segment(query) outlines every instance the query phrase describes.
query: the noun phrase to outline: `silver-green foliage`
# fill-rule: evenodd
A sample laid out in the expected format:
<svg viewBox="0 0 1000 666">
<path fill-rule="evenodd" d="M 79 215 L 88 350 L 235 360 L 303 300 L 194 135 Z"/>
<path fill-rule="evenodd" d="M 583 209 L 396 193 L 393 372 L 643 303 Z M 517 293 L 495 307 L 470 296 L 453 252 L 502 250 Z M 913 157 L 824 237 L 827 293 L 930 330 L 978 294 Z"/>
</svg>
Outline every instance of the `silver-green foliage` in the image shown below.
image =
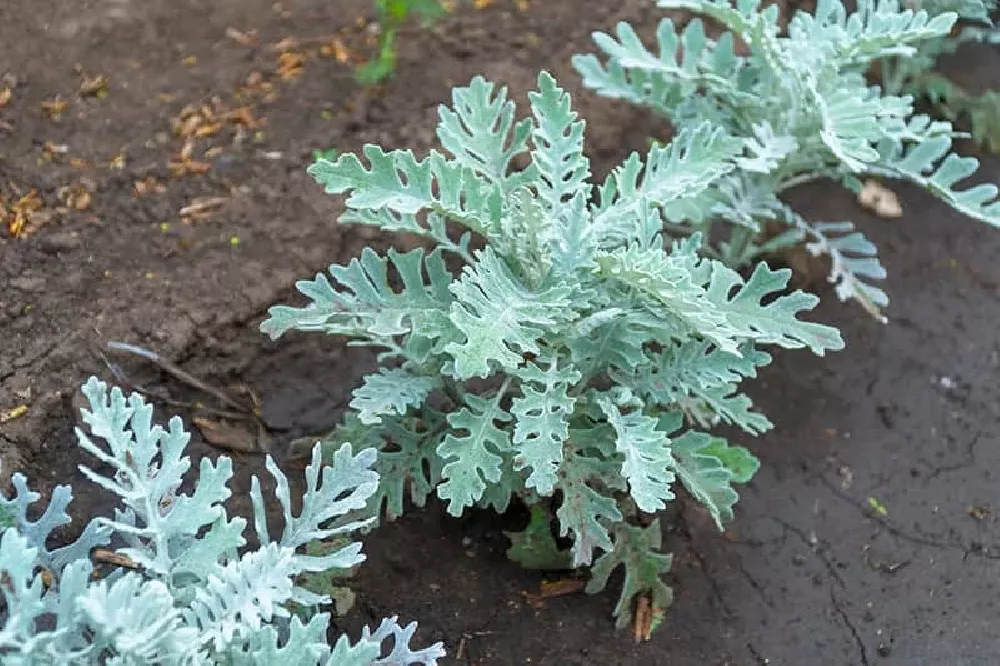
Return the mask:
<svg viewBox="0 0 1000 666">
<path fill-rule="evenodd" d="M 771 359 L 759 345 L 807 348 L 820 355 L 844 345 L 836 329 L 798 319 L 818 301 L 803 292 L 784 293 L 791 272 L 759 265 L 746 280 L 721 262 L 701 257 L 699 237 L 671 244 L 662 237 L 663 209 L 697 203 L 714 183 L 739 169 L 744 142 L 709 122 L 689 126 L 671 144 L 633 155 L 596 188 L 590 182 L 590 164 L 584 153 L 584 125 L 553 78 L 543 72 L 530 99 L 532 116 L 519 121 L 505 91 L 480 78 L 453 92 L 453 106 L 441 108 L 438 135 L 445 150 L 418 160 L 410 151 L 364 147 L 364 161 L 353 154 L 315 162 L 308 171 L 330 194 L 347 194 L 342 221 L 413 233 L 431 240 L 437 247 L 380 255 L 368 248 L 357 258 L 297 285 L 310 302 L 303 307 L 274 306 L 261 329 L 276 339 L 289 330 L 322 331 L 381 349 L 382 371 L 367 376 L 354 393 L 353 412 L 332 442 L 365 428 L 366 442 L 379 447 L 380 489 L 372 503 L 393 517 L 402 511 L 406 494 L 419 506 L 434 489 L 454 516 L 475 505 L 504 510 L 514 493 L 534 504 L 544 497 L 561 496 L 557 515 L 562 535 L 571 537 L 573 566 L 597 565 L 590 591 L 602 589 L 610 570 L 624 564 L 627 582 L 618 615 L 638 593 L 652 593 L 655 607 L 665 608 L 670 595 L 660 576 L 669 566 L 669 556 L 657 553 L 661 539 L 636 523 L 672 500 L 678 482 L 707 507 L 721 527 L 739 497 L 732 485 L 748 481 L 758 464 L 748 451 L 700 431 L 723 421 L 757 435 L 772 426 L 737 388 Z M 446 253 L 462 265 L 457 275 L 445 268 Z"/>
<path fill-rule="evenodd" d="M 339 448 L 325 466 L 318 443 L 314 448 L 298 515 L 293 515 L 288 480 L 268 456 L 267 467 L 276 482 L 276 497 L 284 513 L 284 531 L 273 541 L 268 533 L 262 487 L 254 476 L 251 491 L 255 529 L 261 545 L 257 550 L 244 550 L 246 519 L 227 516 L 223 503 L 230 495 L 231 460 L 223 456 L 214 462 L 203 458 L 190 494 L 179 491 L 192 462 L 183 454 L 190 437 L 176 416 L 165 429 L 152 423 L 152 408 L 137 393 L 127 397 L 92 377 L 82 388 L 91 407 L 81 413 L 92 434 L 76 429 L 79 446 L 98 460 L 109 474 L 81 465 L 82 474 L 121 501 L 112 518 L 93 518 L 76 541 L 50 551 L 47 543 L 55 531 L 69 524 L 70 487 L 57 485 L 44 512 L 32 521 L 28 510 L 41 496 L 29 489 L 23 474 L 13 475 L 14 495 L 0 498 L 0 513 L 6 518 L 0 541 L 0 566 L 4 604 L 0 619 L 0 659 L 9 665 L 76 664 L 278 664 L 305 665 L 436 664 L 443 651 L 440 644 L 416 652 L 407 647 L 416 625 L 401 627 L 391 618 L 353 644 L 341 636 L 331 649 L 327 639 L 329 613 L 314 613 L 306 623 L 290 612 L 289 603 L 312 607 L 330 601 L 295 584 L 300 574 L 354 566 L 364 560 L 357 542 L 322 556 L 304 555 L 303 546 L 362 528 L 371 520 L 344 522 L 343 516 L 364 506 L 378 486 L 374 448 L 353 453 L 350 443 Z M 90 559 L 91 549 L 112 544 L 128 566 L 97 577 Z"/>
<path fill-rule="evenodd" d="M 915 183 L 966 215 L 1000 227 L 1000 204 L 997 187 L 985 183 L 958 190 L 956 186 L 976 172 L 978 160 L 953 154 L 950 147 L 957 134 L 949 123 L 914 114 L 911 97 L 887 94 L 866 82 L 865 75 L 872 63 L 890 58 L 905 60 L 915 55 L 920 45 L 946 36 L 956 21 L 955 12 L 930 13 L 902 8 L 896 0 L 859 0 L 857 12 L 849 14 L 839 0 L 819 0 L 814 15 L 799 10 L 782 33 L 776 4 L 761 9 L 759 0 L 658 0 L 658 6 L 703 15 L 725 28 L 718 40 L 708 38 L 702 18 L 695 18 L 680 32 L 669 18 L 658 24 L 656 50 L 649 51 L 628 23 L 619 23 L 615 36 L 596 32 L 593 38 L 606 60 L 587 54 L 574 57 L 574 64 L 587 86 L 603 95 L 650 107 L 664 114 L 681 133 L 707 123 L 740 141 L 739 169 L 728 172 L 694 200 L 667 209 L 667 221 L 684 231 L 698 230 L 710 256 L 720 256 L 729 266 L 742 266 L 780 248 L 804 242 L 811 253 L 829 255 L 832 268 L 830 277 L 841 300 L 855 299 L 876 317 L 889 302 L 886 293 L 873 283 L 886 277 L 875 247 L 848 221 L 811 223 L 781 201 L 779 195 L 793 186 L 827 177 L 857 191 L 862 176 L 886 177 Z M 732 225 L 732 235 L 718 247 L 707 247 L 711 225 L 718 220 Z M 737 55 L 737 40 L 746 46 L 748 55 Z"/>
<path fill-rule="evenodd" d="M 960 120 L 967 121 L 972 139 L 995 153 L 1000 153 L 1000 89 L 990 89 L 980 94 L 968 90 L 935 69 L 939 59 L 944 55 L 956 53 L 968 44 L 1000 45 L 1000 29 L 995 26 L 990 17 L 997 9 L 996 0 L 913 0 L 914 8 L 923 10 L 932 16 L 946 12 L 956 12 L 962 25 L 948 35 L 920 43 L 915 53 L 907 57 L 886 58 L 879 62 L 880 78 L 886 91 L 892 94 L 904 93 L 929 100 L 935 112 L 952 121 Z M 969 57 L 975 57 L 973 52 L 969 52 Z"/>
</svg>

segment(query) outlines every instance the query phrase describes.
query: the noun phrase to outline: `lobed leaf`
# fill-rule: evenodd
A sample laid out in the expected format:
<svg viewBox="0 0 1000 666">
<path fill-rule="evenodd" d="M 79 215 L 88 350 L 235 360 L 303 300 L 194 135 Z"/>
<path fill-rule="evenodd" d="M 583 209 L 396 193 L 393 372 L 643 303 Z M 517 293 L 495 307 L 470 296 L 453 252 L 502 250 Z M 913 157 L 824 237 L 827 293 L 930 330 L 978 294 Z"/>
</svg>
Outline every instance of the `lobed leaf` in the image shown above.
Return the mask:
<svg viewBox="0 0 1000 666">
<path fill-rule="evenodd" d="M 747 450 L 740 447 L 730 447 L 725 440 L 695 431 L 688 431 L 672 440 L 673 469 L 678 479 L 692 496 L 708 509 L 719 529 L 723 531 L 725 523 L 733 519 L 733 508 L 740 497 L 731 484 L 747 482 L 759 467 L 759 462 Z"/>
<path fill-rule="evenodd" d="M 492 362 L 509 371 L 514 370 L 521 364 L 523 352 L 537 354 L 540 350 L 536 341 L 544 334 L 544 327 L 555 325 L 559 320 L 575 315 L 569 297 L 569 289 L 564 286 L 554 286 L 537 291 L 529 289 L 516 278 L 501 258 L 490 247 L 477 254 L 479 262 L 475 267 L 466 267 L 460 280 L 450 286 L 455 299 L 451 307 L 451 321 L 465 339 L 447 344 L 444 350 L 454 358 L 454 376 L 458 379 L 489 376 L 493 371 Z"/>
<path fill-rule="evenodd" d="M 832 44 L 831 56 L 849 66 L 867 65 L 876 59 L 891 56 L 910 57 L 915 51 L 914 44 L 949 35 L 958 15 L 950 12 L 939 13 L 933 17 L 925 11 L 903 8 L 897 0 L 859 0 L 857 10 L 849 14 L 840 0 L 818 0 L 814 14 L 797 11 L 788 25 L 788 33 L 791 40 L 815 46 L 819 43 Z"/>
<path fill-rule="evenodd" d="M 314 331 L 350 336 L 385 344 L 393 336 L 416 332 L 432 340 L 448 336 L 452 329 L 446 316 L 454 297 L 449 292 L 450 277 L 439 249 L 426 256 L 421 248 L 403 254 L 391 249 L 385 259 L 366 247 L 360 259 L 353 259 L 347 266 L 334 265 L 329 268 L 335 284 L 321 273 L 314 280 L 297 282 L 296 288 L 313 302 L 305 307 L 274 306 L 269 309 L 269 318 L 260 325 L 261 331 L 274 339 L 291 330 Z M 397 292 L 389 283 L 389 268 L 390 262 L 399 276 L 404 288 Z"/>
<path fill-rule="evenodd" d="M 673 602 L 673 591 L 663 581 L 662 577 L 671 570 L 673 555 L 660 553 L 662 537 L 659 518 L 646 527 L 633 526 L 626 523 L 618 523 L 613 527 L 614 539 L 613 549 L 600 556 L 593 565 L 586 591 L 592 595 L 604 590 L 612 573 L 620 566 L 625 568 L 624 584 L 614 612 L 619 629 L 626 626 L 630 620 L 633 603 L 640 595 L 649 594 L 653 613 L 661 616 Z"/>
<path fill-rule="evenodd" d="M 555 79 L 545 71 L 538 76 L 538 90 L 528 93 L 536 123 L 531 135 L 533 144 L 532 159 L 537 175 L 536 188 L 539 198 L 544 202 L 550 215 L 557 217 L 569 201 L 582 192 L 590 175 L 589 161 L 583 154 L 583 138 L 585 122 L 576 120 L 577 114 L 572 110 L 570 96 L 557 86 Z"/>
<path fill-rule="evenodd" d="M 526 151 L 531 128 L 530 120 L 515 121 L 515 104 L 507 98 L 507 90 L 504 86 L 494 93 L 494 84 L 477 75 L 468 86 L 452 89 L 452 107 L 440 106 L 437 133 L 443 147 L 453 155 L 458 162 L 493 182 L 504 185 L 510 171 L 512 159 Z"/>
<path fill-rule="evenodd" d="M 682 128 L 668 145 L 655 145 L 649 152 L 644 163 L 629 160 L 624 167 L 615 170 L 602 189 L 600 205 L 593 210 L 594 224 L 600 229 L 611 229 L 639 215 L 648 202 L 662 207 L 675 200 L 692 198 L 704 191 L 717 179 L 732 171 L 736 167 L 733 160 L 743 152 L 743 141 L 732 136 L 724 129 L 706 121 L 695 126 Z"/>
<path fill-rule="evenodd" d="M 379 423 L 384 415 L 405 415 L 409 409 L 415 407 L 419 408 L 430 393 L 441 386 L 440 378 L 416 375 L 404 368 L 391 369 L 383 368 L 377 373 L 370 374 L 365 377 L 361 386 L 354 390 L 350 407 L 356 410 L 360 421 L 367 425 Z"/>
<path fill-rule="evenodd" d="M 529 364 L 518 372 L 521 394 L 513 399 L 510 412 L 515 418 L 512 442 L 516 451 L 514 459 L 514 471 L 532 470 L 526 481 L 526 487 L 535 489 L 542 496 L 551 495 L 557 482 L 557 470 L 563 456 L 563 445 L 569 435 L 569 419 L 572 414 L 576 399 L 567 395 L 567 390 L 582 378 L 579 372 L 558 368 L 556 360 L 552 360 L 544 372 L 537 364 Z"/>
<path fill-rule="evenodd" d="M 662 320 L 660 327 L 685 336 L 693 332 L 702 332 L 722 349 L 735 352 L 738 346 L 726 329 L 727 317 L 710 298 L 697 273 L 692 270 L 692 262 L 699 261 L 693 249 L 669 253 L 657 247 L 645 248 L 633 245 L 599 255 L 597 262 L 602 276 L 610 280 L 617 281 L 650 297 L 652 301 L 661 306 Z"/>
<path fill-rule="evenodd" d="M 784 289 L 791 274 L 789 269 L 773 271 L 764 263 L 758 264 L 749 280 L 744 282 L 738 273 L 717 262 L 713 268 L 707 296 L 725 312 L 726 322 L 733 336 L 753 340 L 760 343 L 775 344 L 791 349 L 806 347 L 821 357 L 828 351 L 839 351 L 845 346 L 838 330 L 825 325 L 798 320 L 798 315 L 815 307 L 818 301 L 816 296 L 799 291 L 775 298 L 765 305 L 763 301 Z"/>
<path fill-rule="evenodd" d="M 887 294 L 881 289 L 871 284 L 871 280 L 883 280 L 887 273 L 878 258 L 876 246 L 872 243 L 849 221 L 808 223 L 796 215 L 796 221 L 804 236 L 809 240 L 805 248 L 814 256 L 825 254 L 830 257 L 831 264 L 829 282 L 835 285 L 835 292 L 842 302 L 849 299 L 857 300 L 873 317 L 885 321 L 881 311 L 889 302 Z"/>
<path fill-rule="evenodd" d="M 624 519 L 615 500 L 595 490 L 589 483 L 599 482 L 616 472 L 611 465 L 599 459 L 585 456 L 573 450 L 568 450 L 561 468 L 558 485 L 562 493 L 562 502 L 556 514 L 560 524 L 560 533 L 562 537 L 573 536 L 572 563 L 574 567 L 591 565 L 595 550 L 611 551 L 613 546 L 607 525 L 615 525 Z"/>
<path fill-rule="evenodd" d="M 702 21 L 696 18 L 689 22 L 681 35 L 677 34 L 673 21 L 667 17 L 659 23 L 656 37 L 658 50 L 655 54 L 647 49 L 631 26 L 624 22 L 617 23 L 615 36 L 599 32 L 592 33 L 595 44 L 608 58 L 604 64 L 593 54 L 573 55 L 572 64 L 582 77 L 584 85 L 605 97 L 627 100 L 638 105 L 648 106 L 667 114 L 687 97 L 703 87 L 718 95 L 742 96 L 733 76 L 742 65 L 743 58 L 735 57 L 731 35 L 726 35 L 717 43 L 707 39 Z"/>
<path fill-rule="evenodd" d="M 350 646 L 345 636 L 338 640 L 327 663 L 331 666 L 367 666 L 371 664 L 384 664 L 388 666 L 411 666 L 417 664 L 424 666 L 437 666 L 437 660 L 445 656 L 443 645 L 439 642 L 429 647 L 414 651 L 409 645 L 417 628 L 416 623 L 411 623 L 403 627 L 398 624 L 396 617 L 383 619 L 374 632 L 368 627 L 363 628 L 360 639 L 356 645 Z M 391 640 L 391 647 L 386 654 L 384 644 Z"/>
<path fill-rule="evenodd" d="M 501 199 L 498 189 L 471 169 L 456 162 L 451 162 L 433 150 L 425 160 L 417 160 L 411 151 L 396 150 L 387 154 L 377 146 L 367 145 L 362 151 L 371 166 L 367 167 L 352 153 L 341 154 L 335 162 L 320 157 L 306 171 L 330 194 L 349 193 L 345 203 L 349 209 L 362 210 L 387 209 L 403 215 L 431 211 L 462 224 L 481 234 L 488 234 L 499 221 Z"/>
<path fill-rule="evenodd" d="M 446 462 L 442 470 L 442 483 L 438 486 L 437 495 L 448 503 L 448 511 L 451 515 L 460 516 L 465 508 L 474 504 L 481 499 L 488 483 L 500 482 L 502 457 L 498 454 L 511 448 L 510 432 L 498 428 L 496 424 L 510 422 L 511 416 L 499 405 L 505 391 L 500 391 L 493 399 L 485 399 L 470 393 L 464 396 L 465 406 L 459 411 L 449 413 L 447 420 L 453 431 L 447 434 L 437 449 L 438 456 Z"/>
<path fill-rule="evenodd" d="M 975 157 L 962 157 L 950 152 L 952 140 L 949 136 L 937 135 L 926 139 L 910 147 L 901 159 L 883 162 L 871 171 L 907 180 L 919 185 L 964 214 L 994 226 L 1000 226 L 1000 191 L 996 185 L 984 183 L 962 190 L 953 189 L 956 184 L 974 174 L 980 165 Z"/>
<path fill-rule="evenodd" d="M 706 341 L 690 340 L 677 343 L 648 356 L 652 363 L 644 367 L 640 374 L 641 380 L 657 395 L 668 395 L 672 392 L 696 392 L 703 389 L 741 382 L 745 378 L 757 378 L 756 368 L 770 364 L 771 356 L 748 345 L 743 345 L 737 354 L 729 353 L 716 348 Z"/>
<path fill-rule="evenodd" d="M 671 489 L 675 476 L 669 468 L 670 456 L 670 440 L 665 433 L 659 430 L 657 419 L 635 412 L 623 415 L 612 401 L 604 399 L 599 404 L 616 433 L 616 449 L 624 458 L 621 468 L 621 474 L 628 482 L 631 496 L 641 511 L 652 513 L 662 510 L 668 502 L 675 498 Z"/>
</svg>

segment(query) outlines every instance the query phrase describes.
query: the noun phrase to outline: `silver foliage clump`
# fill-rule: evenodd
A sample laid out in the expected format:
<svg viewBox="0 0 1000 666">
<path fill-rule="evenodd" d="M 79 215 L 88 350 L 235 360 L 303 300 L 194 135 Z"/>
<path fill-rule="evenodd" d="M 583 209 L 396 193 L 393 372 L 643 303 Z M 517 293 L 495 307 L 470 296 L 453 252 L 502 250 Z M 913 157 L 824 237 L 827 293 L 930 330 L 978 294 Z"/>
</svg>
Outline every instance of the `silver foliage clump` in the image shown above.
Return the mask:
<svg viewBox="0 0 1000 666">
<path fill-rule="evenodd" d="M 591 184 L 590 163 L 584 152 L 584 126 L 556 81 L 544 71 L 530 96 L 531 116 L 520 121 L 506 91 L 479 77 L 453 92 L 453 105 L 441 107 L 438 136 L 446 153 L 433 150 L 422 160 L 409 151 L 366 146 L 362 155 L 317 160 L 308 171 L 330 194 L 345 194 L 346 210 L 339 221 L 418 235 L 436 247 L 381 255 L 368 248 L 358 258 L 297 284 L 308 304 L 273 307 L 261 330 L 276 338 L 291 330 L 325 332 L 380 349 L 381 370 L 365 377 L 353 395 L 352 412 L 328 442 L 360 441 L 380 449 L 377 468 L 383 481 L 370 506 L 392 518 L 403 512 L 407 498 L 419 506 L 434 492 L 456 517 L 473 505 L 504 511 L 515 494 L 537 508 L 558 497 L 558 530 L 574 542 L 565 567 L 594 565 L 589 592 L 602 591 L 613 569 L 626 568 L 625 583 L 616 615 L 626 623 L 631 603 L 641 594 L 651 598 L 653 611 L 665 610 L 672 595 L 662 578 L 670 565 L 654 515 L 672 501 L 679 485 L 707 507 L 719 527 L 732 518 L 738 485 L 749 480 L 759 465 L 750 452 L 705 431 L 722 422 L 758 435 L 772 426 L 738 387 L 770 361 L 765 344 L 823 353 L 844 347 L 837 330 L 799 318 L 817 304 L 816 296 L 785 289 L 791 272 L 758 265 L 748 278 L 699 253 L 699 236 L 673 243 L 663 237 L 664 211 L 698 205 L 713 185 L 741 168 L 744 141 L 711 123 L 691 124 L 670 143 L 630 157 L 599 185 Z M 446 256 L 461 267 L 455 274 L 446 263 Z"/>
<path fill-rule="evenodd" d="M 735 267 L 747 265 L 774 251 L 803 243 L 813 255 L 827 255 L 831 261 L 830 278 L 841 300 L 853 299 L 881 320 L 889 297 L 876 283 L 886 277 L 875 246 L 849 221 L 810 222 L 778 198 L 794 185 L 828 178 L 858 192 L 862 176 L 895 179 L 917 184 L 961 213 L 1000 227 L 1000 201 L 996 185 L 980 184 L 958 189 L 979 167 L 976 159 L 951 153 L 952 141 L 960 135 L 950 123 L 914 113 L 912 97 L 900 94 L 901 82 L 887 92 L 869 85 L 865 76 L 874 63 L 905 62 L 920 54 L 920 46 L 939 42 L 949 34 L 958 16 L 954 11 L 942 11 L 948 3 L 965 15 L 985 17 L 981 1 L 933 3 L 933 12 L 905 7 L 895 0 L 859 0 L 857 12 L 848 13 L 840 0 L 819 0 L 814 14 L 798 10 L 782 32 L 778 6 L 761 7 L 759 0 L 658 0 L 658 6 L 706 17 L 724 29 L 718 39 L 708 38 L 702 18 L 694 18 L 680 31 L 669 18 L 658 24 L 655 50 L 648 50 L 631 26 L 620 22 L 614 35 L 595 33 L 594 38 L 604 60 L 590 54 L 574 56 L 574 64 L 587 86 L 602 95 L 647 106 L 665 115 L 678 130 L 701 126 L 708 120 L 713 128 L 726 131 L 742 143 L 739 168 L 723 176 L 695 200 L 669 207 L 666 219 L 680 230 L 700 232 L 705 245 L 701 250 Z M 714 222 L 723 222 L 731 228 L 729 240 L 713 246 L 708 243 Z M 738 55 L 737 42 L 745 45 L 747 55 Z M 978 14 L 964 8 L 979 5 Z"/>
<path fill-rule="evenodd" d="M 276 482 L 276 497 L 284 513 L 284 530 L 272 541 L 266 523 L 264 499 L 256 476 L 252 481 L 254 524 L 261 547 L 245 551 L 245 518 L 228 517 L 223 502 L 230 496 L 231 460 L 223 455 L 214 462 L 203 458 L 190 495 L 179 491 L 192 462 L 183 454 L 190 437 L 177 416 L 165 428 L 152 424 L 152 408 L 137 393 L 127 397 L 92 377 L 82 388 L 91 408 L 81 411 L 91 434 L 77 428 L 78 445 L 112 471 L 109 475 L 81 465 L 84 476 L 121 499 L 112 518 L 92 518 L 76 541 L 50 551 L 48 543 L 54 531 L 69 523 L 70 486 L 57 486 L 41 516 L 31 521 L 28 508 L 42 497 L 28 488 L 24 475 L 13 475 L 14 495 L 0 498 L 0 566 L 4 604 L 0 616 L 0 658 L 5 665 L 130 664 L 274 664 L 347 666 L 433 664 L 444 654 L 440 644 L 413 652 L 407 645 L 417 626 L 400 627 L 393 617 L 373 631 L 367 629 L 355 645 L 342 636 L 332 647 L 328 644 L 329 613 L 315 613 L 305 622 L 291 612 L 289 603 L 313 608 L 330 600 L 295 584 L 297 575 L 351 567 L 365 560 L 358 542 L 319 557 L 301 553 L 305 545 L 363 528 L 370 520 L 344 522 L 343 516 L 364 506 L 378 486 L 374 448 L 354 453 L 350 444 L 343 444 L 324 465 L 319 444 L 314 447 L 299 515 L 293 515 L 288 480 L 269 456 L 266 467 Z M 125 565 L 97 578 L 90 556 L 93 549 L 120 543 L 114 553 Z"/>
<path fill-rule="evenodd" d="M 924 10 L 931 16 L 947 12 L 955 12 L 958 16 L 958 22 L 949 35 L 922 42 L 917 47 L 916 53 L 903 57 L 884 58 L 878 63 L 879 77 L 886 92 L 893 94 L 907 94 L 930 103 L 935 113 L 951 121 L 961 121 L 969 127 L 972 140 L 982 147 L 996 154 L 1000 152 L 1000 90 L 994 88 L 979 92 L 968 90 L 935 68 L 941 58 L 964 50 L 968 57 L 976 57 L 975 51 L 969 50 L 970 45 L 1000 45 L 1000 30 L 990 18 L 997 10 L 997 0 L 910 0 L 911 8 Z"/>
</svg>

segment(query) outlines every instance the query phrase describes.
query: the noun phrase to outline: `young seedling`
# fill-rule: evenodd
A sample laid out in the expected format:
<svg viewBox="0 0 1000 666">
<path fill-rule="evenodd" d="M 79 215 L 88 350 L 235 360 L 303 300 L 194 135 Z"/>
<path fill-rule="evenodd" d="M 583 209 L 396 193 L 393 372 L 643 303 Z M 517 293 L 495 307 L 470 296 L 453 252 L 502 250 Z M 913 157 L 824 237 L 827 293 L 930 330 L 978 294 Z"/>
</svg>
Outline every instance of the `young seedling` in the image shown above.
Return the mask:
<svg viewBox="0 0 1000 666">
<path fill-rule="evenodd" d="M 447 13 L 441 0 L 375 0 L 375 7 L 379 29 L 379 38 L 378 53 L 375 59 L 359 67 L 357 71 L 358 80 L 365 85 L 374 85 L 382 82 L 394 73 L 396 65 L 396 35 L 410 17 L 417 17 L 425 26 Z"/>
</svg>

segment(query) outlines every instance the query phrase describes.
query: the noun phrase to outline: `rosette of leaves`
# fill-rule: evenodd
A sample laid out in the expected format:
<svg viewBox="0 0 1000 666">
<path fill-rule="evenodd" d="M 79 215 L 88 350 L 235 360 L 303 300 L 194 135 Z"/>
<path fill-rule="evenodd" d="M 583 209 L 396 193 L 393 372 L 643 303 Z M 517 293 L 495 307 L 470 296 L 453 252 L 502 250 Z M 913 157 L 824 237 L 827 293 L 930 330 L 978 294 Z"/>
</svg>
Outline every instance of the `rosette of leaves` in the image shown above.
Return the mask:
<svg viewBox="0 0 1000 666">
<path fill-rule="evenodd" d="M 28 512 L 41 496 L 28 488 L 24 475 L 13 474 L 13 496 L 0 495 L 0 567 L 4 605 L 0 613 L 0 660 L 9 665 L 140 664 L 274 664 L 347 666 L 434 664 L 444 654 L 440 644 L 418 651 L 407 647 L 417 625 L 399 626 L 394 618 L 384 620 L 376 630 L 365 629 L 356 644 L 341 636 L 332 647 L 328 642 L 329 614 L 315 611 L 306 622 L 290 610 L 293 605 L 314 609 L 330 600 L 296 584 L 302 574 L 354 567 L 364 559 L 358 542 L 315 556 L 304 551 L 308 545 L 355 531 L 370 522 L 345 520 L 346 515 L 363 507 L 378 487 L 378 476 L 371 468 L 377 452 L 370 448 L 356 453 L 345 443 L 323 464 L 320 444 L 315 445 L 297 515 L 293 515 L 288 480 L 269 456 L 267 462 L 284 519 L 284 530 L 272 540 L 267 523 L 263 495 L 257 477 L 252 478 L 251 496 L 259 548 L 245 549 L 245 518 L 228 517 L 223 503 L 230 495 L 231 459 L 202 460 L 189 494 L 180 491 L 192 463 L 183 453 L 190 437 L 177 416 L 165 428 L 152 424 L 152 408 L 137 393 L 127 397 L 93 377 L 82 387 L 91 408 L 81 412 L 91 434 L 76 429 L 79 446 L 98 460 L 107 474 L 82 465 L 81 472 L 93 483 L 116 496 L 120 503 L 112 518 L 93 518 L 77 540 L 50 551 L 52 534 L 69 523 L 70 487 L 57 485 L 42 515 L 32 520 Z M 92 565 L 91 551 L 114 544 L 111 571 Z"/>
<path fill-rule="evenodd" d="M 950 152 L 957 133 L 950 123 L 914 113 L 912 97 L 886 93 L 866 82 L 865 74 L 874 62 L 892 58 L 902 61 L 917 54 L 920 45 L 946 37 L 957 20 L 954 11 L 935 14 L 903 8 L 894 0 L 860 0 L 857 11 L 849 14 L 839 0 L 819 0 L 814 14 L 797 11 L 782 34 L 777 5 L 761 8 L 758 0 L 659 0 L 658 6 L 704 16 L 724 28 L 717 40 L 709 38 L 700 16 L 695 18 L 680 32 L 669 18 L 658 24 L 655 50 L 649 50 L 628 23 L 618 23 L 616 34 L 595 33 L 594 39 L 605 60 L 589 53 L 572 59 L 586 86 L 603 95 L 650 107 L 665 116 L 681 134 L 706 122 L 743 142 L 737 168 L 717 179 L 698 199 L 669 207 L 665 216 L 672 229 L 682 234 L 699 233 L 706 255 L 720 258 L 731 267 L 747 266 L 776 251 L 801 244 L 812 254 L 830 257 L 830 280 L 841 300 L 853 299 L 881 321 L 889 296 L 875 284 L 886 276 L 875 246 L 849 220 L 810 222 L 779 199 L 784 191 L 807 182 L 828 178 L 860 193 L 863 176 L 914 182 L 961 213 L 1000 227 L 1000 202 L 996 185 L 981 184 L 958 189 L 978 168 L 978 160 Z M 717 222 L 725 225 L 729 233 L 712 233 Z M 738 55 L 737 42 L 748 55 Z"/>
<path fill-rule="evenodd" d="M 760 347 L 807 348 L 820 355 L 844 345 L 837 330 L 799 319 L 818 302 L 812 294 L 784 292 L 790 272 L 758 265 L 747 278 L 700 254 L 698 236 L 670 244 L 662 235 L 666 208 L 700 205 L 708 187 L 736 169 L 744 143 L 708 122 L 685 129 L 670 144 L 632 155 L 597 187 L 590 183 L 590 164 L 584 153 L 584 126 L 555 80 L 544 71 L 530 96 L 531 116 L 518 121 L 506 91 L 478 77 L 453 93 L 453 105 L 441 107 L 438 136 L 444 149 L 419 160 L 409 151 L 366 146 L 362 154 L 316 161 L 308 171 L 330 194 L 347 194 L 341 221 L 423 236 L 434 248 L 382 254 L 371 251 L 296 285 L 309 302 L 302 307 L 274 306 L 260 328 L 274 339 L 291 330 L 324 332 L 380 349 L 381 369 L 365 377 L 353 394 L 350 416 L 331 442 L 365 431 L 364 444 L 378 446 L 381 486 L 371 505 L 393 517 L 402 513 L 407 495 L 418 506 L 434 491 L 455 517 L 474 505 L 504 511 L 514 494 L 536 507 L 555 497 L 559 534 L 572 540 L 570 566 L 593 565 L 590 592 L 602 591 L 612 570 L 622 565 L 627 573 L 616 615 L 626 623 L 632 601 L 642 594 L 661 612 L 672 595 L 662 578 L 670 565 L 655 517 L 683 486 L 722 525 L 731 518 L 738 496 L 734 486 L 749 480 L 759 464 L 747 450 L 705 432 L 720 421 L 759 435 L 772 425 L 737 387 L 771 359 Z M 446 256 L 462 265 L 449 271 Z"/>
</svg>

